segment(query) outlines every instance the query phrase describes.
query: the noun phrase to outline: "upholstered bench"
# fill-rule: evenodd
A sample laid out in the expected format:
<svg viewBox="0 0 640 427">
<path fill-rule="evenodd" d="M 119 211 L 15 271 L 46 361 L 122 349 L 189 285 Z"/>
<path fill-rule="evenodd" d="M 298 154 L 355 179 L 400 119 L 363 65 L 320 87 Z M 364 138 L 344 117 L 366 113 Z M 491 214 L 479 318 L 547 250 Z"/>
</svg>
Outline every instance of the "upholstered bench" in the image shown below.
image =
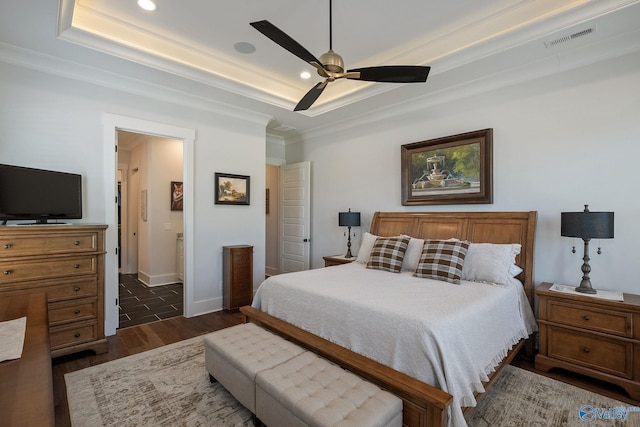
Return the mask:
<svg viewBox="0 0 640 427">
<path fill-rule="evenodd" d="M 304 349 L 252 323 L 246 323 L 217 331 L 204 336 L 205 356 L 205 365 L 212 381 L 218 381 L 242 404 L 255 415 L 255 377 L 261 371 L 272 368 L 304 352 Z"/>
<path fill-rule="evenodd" d="M 292 427 L 299 426 L 368 427 L 402 426 L 402 401 L 397 397 L 389 393 L 311 352 L 305 352 L 270 369 L 260 371 L 256 377 L 256 416 L 269 427 L 284 426 Z"/>
</svg>

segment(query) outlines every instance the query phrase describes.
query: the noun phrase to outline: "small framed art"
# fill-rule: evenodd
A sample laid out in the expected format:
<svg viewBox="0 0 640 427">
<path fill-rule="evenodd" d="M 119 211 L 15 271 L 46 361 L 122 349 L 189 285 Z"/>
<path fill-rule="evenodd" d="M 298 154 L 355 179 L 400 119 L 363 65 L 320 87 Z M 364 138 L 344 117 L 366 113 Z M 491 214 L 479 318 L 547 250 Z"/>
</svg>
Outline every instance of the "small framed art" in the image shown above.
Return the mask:
<svg viewBox="0 0 640 427">
<path fill-rule="evenodd" d="M 222 173 L 215 173 L 215 204 L 244 205 L 250 205 L 250 176 Z"/>
</svg>

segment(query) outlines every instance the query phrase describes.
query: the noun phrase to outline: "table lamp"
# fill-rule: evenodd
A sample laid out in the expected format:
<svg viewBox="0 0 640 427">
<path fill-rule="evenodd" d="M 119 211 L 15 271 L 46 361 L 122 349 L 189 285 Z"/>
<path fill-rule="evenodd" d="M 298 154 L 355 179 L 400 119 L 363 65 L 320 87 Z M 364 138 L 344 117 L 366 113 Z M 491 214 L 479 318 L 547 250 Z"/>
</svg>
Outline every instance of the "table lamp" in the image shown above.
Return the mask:
<svg viewBox="0 0 640 427">
<path fill-rule="evenodd" d="M 348 227 L 348 232 L 347 253 L 345 254 L 345 258 L 352 258 L 353 256 L 351 252 L 351 243 L 350 239 L 351 235 L 350 233 L 351 227 L 360 226 L 360 212 L 351 212 L 351 208 L 346 212 L 339 212 L 339 226 L 344 226 Z"/>
<path fill-rule="evenodd" d="M 591 270 L 589 263 L 589 243 L 592 238 L 605 239 L 614 238 L 614 212 L 590 212 L 586 204 L 583 212 L 561 212 L 561 236 L 582 238 L 584 242 L 584 252 L 582 269 L 583 275 L 582 280 L 579 286 L 574 289 L 578 292 L 589 294 L 597 294 L 596 290 L 592 288 L 589 274 Z M 571 251 L 575 253 L 575 245 Z M 602 251 L 598 247 L 598 255 Z"/>
</svg>

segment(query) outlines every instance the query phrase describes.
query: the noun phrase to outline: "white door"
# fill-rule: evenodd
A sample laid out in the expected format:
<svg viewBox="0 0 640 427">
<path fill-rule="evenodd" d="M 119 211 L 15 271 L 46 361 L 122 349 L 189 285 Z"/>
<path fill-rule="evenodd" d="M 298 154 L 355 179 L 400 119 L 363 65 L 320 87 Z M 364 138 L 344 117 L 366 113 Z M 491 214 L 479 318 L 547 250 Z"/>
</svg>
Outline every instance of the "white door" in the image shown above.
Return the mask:
<svg viewBox="0 0 640 427">
<path fill-rule="evenodd" d="M 282 273 L 300 271 L 309 269 L 310 260 L 310 162 L 303 162 L 299 163 L 280 166 L 280 186 L 281 190 L 280 205 L 280 217 L 281 227 L 280 252 L 281 260 L 280 264 Z"/>
</svg>

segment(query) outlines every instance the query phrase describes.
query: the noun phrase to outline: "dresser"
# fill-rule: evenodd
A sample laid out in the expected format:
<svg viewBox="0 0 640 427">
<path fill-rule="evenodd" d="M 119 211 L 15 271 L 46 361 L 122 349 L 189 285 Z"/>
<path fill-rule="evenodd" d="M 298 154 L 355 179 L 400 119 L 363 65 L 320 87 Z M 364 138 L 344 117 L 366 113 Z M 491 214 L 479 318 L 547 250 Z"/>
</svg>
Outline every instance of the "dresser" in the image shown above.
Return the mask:
<svg viewBox="0 0 640 427">
<path fill-rule="evenodd" d="M 84 350 L 92 350 L 97 353 L 104 353 L 109 349 L 104 333 L 104 233 L 107 225 L 72 225 L 0 226 L 0 296 L 44 292 L 47 296 L 47 308 L 51 357 L 56 357 Z"/>
<path fill-rule="evenodd" d="M 251 304 L 253 296 L 253 246 L 247 245 L 223 246 L 223 308 L 227 310 L 233 310 L 238 309 L 242 306 Z"/>
<path fill-rule="evenodd" d="M 562 368 L 616 384 L 625 389 L 633 399 L 640 400 L 640 296 L 625 293 L 623 302 L 613 301 L 587 296 L 568 294 L 549 290 L 551 283 L 543 283 L 535 290 L 539 300 L 538 312 L 539 322 L 539 352 L 535 360 L 535 368 L 546 371 L 552 368 Z"/>
</svg>

